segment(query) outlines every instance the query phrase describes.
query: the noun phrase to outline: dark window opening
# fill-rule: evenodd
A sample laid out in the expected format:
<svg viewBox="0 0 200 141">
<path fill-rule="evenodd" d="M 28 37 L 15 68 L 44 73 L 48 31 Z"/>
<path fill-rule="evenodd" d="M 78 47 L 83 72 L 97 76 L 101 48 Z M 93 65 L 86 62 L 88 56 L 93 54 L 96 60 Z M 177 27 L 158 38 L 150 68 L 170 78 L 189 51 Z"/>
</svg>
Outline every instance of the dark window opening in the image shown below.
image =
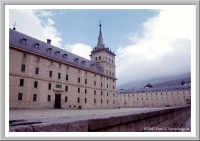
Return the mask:
<svg viewBox="0 0 200 141">
<path fill-rule="evenodd" d="M 78 93 L 80 93 L 80 88 L 78 88 Z"/>
<path fill-rule="evenodd" d="M 94 99 L 94 103 L 96 103 L 96 99 Z"/>
<path fill-rule="evenodd" d="M 51 96 L 49 95 L 48 94 L 47 101 L 51 101 Z"/>
<path fill-rule="evenodd" d="M 39 68 L 36 68 L 35 70 L 35 74 L 39 74 Z"/>
<path fill-rule="evenodd" d="M 80 77 L 78 77 L 78 83 L 80 83 Z"/>
<path fill-rule="evenodd" d="M 25 66 L 26 65 L 22 64 L 21 69 L 22 72 L 25 72 Z"/>
<path fill-rule="evenodd" d="M 26 58 L 27 56 L 28 55 L 24 53 L 23 56 L 23 58 Z"/>
<path fill-rule="evenodd" d="M 19 93 L 18 96 L 18 100 L 22 100 L 22 98 L 23 94 L 21 93 Z"/>
<path fill-rule="evenodd" d="M 65 89 L 65 91 L 68 91 L 68 86 L 66 86 Z"/>
<path fill-rule="evenodd" d="M 24 79 L 20 79 L 20 86 L 23 86 L 24 84 Z"/>
<path fill-rule="evenodd" d="M 60 79 L 61 75 L 61 73 L 58 73 L 58 79 Z"/>
<path fill-rule="evenodd" d="M 50 91 L 51 87 L 51 83 L 48 84 L 48 88 Z"/>
<path fill-rule="evenodd" d="M 33 94 L 33 101 L 37 101 L 37 94 Z"/>
<path fill-rule="evenodd" d="M 77 102 L 80 103 L 80 98 L 78 96 Z"/>
<path fill-rule="evenodd" d="M 85 103 L 87 103 L 87 98 L 85 98 Z"/>
<path fill-rule="evenodd" d="M 68 80 L 68 75 L 66 75 L 66 80 Z"/>
<path fill-rule="evenodd" d="M 85 79 L 85 84 L 87 84 L 87 79 Z"/>
<path fill-rule="evenodd" d="M 87 94 L 87 89 L 85 89 L 85 94 Z"/>
<path fill-rule="evenodd" d="M 65 102 L 67 102 L 67 97 L 65 97 Z"/>
<path fill-rule="evenodd" d="M 49 77 L 52 77 L 52 71 L 49 71 Z"/>
<path fill-rule="evenodd" d="M 34 88 L 37 88 L 38 82 L 39 81 L 34 81 Z"/>
</svg>

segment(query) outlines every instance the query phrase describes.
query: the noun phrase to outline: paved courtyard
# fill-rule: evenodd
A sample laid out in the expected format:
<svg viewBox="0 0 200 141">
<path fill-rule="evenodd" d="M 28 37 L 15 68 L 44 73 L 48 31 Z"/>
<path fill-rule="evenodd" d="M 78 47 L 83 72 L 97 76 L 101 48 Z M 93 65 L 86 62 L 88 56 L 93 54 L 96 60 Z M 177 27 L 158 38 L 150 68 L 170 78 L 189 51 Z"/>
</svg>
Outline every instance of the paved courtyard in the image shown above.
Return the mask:
<svg viewBox="0 0 200 141">
<path fill-rule="evenodd" d="M 155 111 L 163 109 L 167 109 L 162 107 L 163 108 L 129 108 L 111 109 L 87 109 L 77 110 L 59 109 L 54 109 L 36 110 L 10 110 L 9 113 L 9 120 L 31 119 L 46 118 L 53 118 L 66 117 L 70 117 L 70 118 L 79 116 L 87 116 L 91 115 L 92 116 L 97 115 L 95 116 L 102 115 L 118 114 L 122 113 L 121 114 L 132 112 L 130 113 L 140 113 L 144 112 Z"/>
</svg>

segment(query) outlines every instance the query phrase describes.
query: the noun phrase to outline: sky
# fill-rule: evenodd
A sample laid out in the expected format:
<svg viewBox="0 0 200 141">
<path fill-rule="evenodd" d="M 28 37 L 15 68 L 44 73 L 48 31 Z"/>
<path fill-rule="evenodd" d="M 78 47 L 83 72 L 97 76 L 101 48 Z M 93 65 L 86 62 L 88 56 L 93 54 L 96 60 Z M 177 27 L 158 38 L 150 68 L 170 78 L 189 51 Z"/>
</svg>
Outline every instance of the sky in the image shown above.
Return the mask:
<svg viewBox="0 0 200 141">
<path fill-rule="evenodd" d="M 99 32 L 99 22 L 101 19 L 103 41 L 106 47 L 109 47 L 116 55 L 116 68 L 117 86 L 132 81 L 139 81 L 158 77 L 181 74 L 191 72 L 191 47 L 192 31 L 195 26 L 192 22 L 192 14 L 191 9 L 187 8 L 140 9 L 62 9 L 43 9 L 9 9 L 9 28 L 13 28 L 14 23 L 16 22 L 16 30 L 23 33 L 40 40 L 46 42 L 46 39 L 51 39 L 53 45 L 81 56 L 90 60 L 90 51 L 96 46 Z"/>
</svg>

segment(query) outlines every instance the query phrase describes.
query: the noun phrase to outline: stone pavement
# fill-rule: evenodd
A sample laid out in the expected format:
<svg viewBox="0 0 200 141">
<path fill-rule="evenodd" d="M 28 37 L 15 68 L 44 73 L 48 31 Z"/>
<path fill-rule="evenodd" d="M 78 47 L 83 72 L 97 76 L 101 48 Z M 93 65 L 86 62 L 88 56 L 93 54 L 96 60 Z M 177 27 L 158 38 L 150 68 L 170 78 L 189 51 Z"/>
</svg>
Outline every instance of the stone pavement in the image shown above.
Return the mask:
<svg viewBox="0 0 200 141">
<path fill-rule="evenodd" d="M 69 117 L 73 118 L 71 117 L 89 116 L 93 116 L 104 115 L 117 114 L 130 113 L 128 112 L 135 113 L 140 113 L 144 112 L 155 111 L 163 109 L 167 109 L 163 107 L 161 108 L 129 108 L 111 109 L 86 109 L 78 110 L 60 109 L 52 109 L 34 110 L 9 110 L 9 120 L 14 120 L 27 119 L 25 120 L 31 119 L 50 118 Z"/>
</svg>

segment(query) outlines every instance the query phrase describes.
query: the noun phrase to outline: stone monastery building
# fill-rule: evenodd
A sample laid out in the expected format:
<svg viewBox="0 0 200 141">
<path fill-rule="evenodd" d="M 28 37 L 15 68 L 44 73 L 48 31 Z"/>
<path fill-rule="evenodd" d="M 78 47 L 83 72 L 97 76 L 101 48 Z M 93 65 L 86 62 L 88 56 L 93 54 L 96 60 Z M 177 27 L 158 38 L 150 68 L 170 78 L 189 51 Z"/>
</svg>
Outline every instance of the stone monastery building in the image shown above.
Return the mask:
<svg viewBox="0 0 200 141">
<path fill-rule="evenodd" d="M 190 87 L 179 90 L 175 89 L 165 89 L 165 92 L 155 90 L 149 91 L 136 91 L 134 92 L 130 90 L 116 92 L 116 87 L 115 58 L 116 54 L 103 44 L 103 39 L 101 29 L 101 23 L 100 25 L 98 42 L 91 52 L 91 60 L 88 60 L 77 55 L 51 45 L 51 40 L 47 38 L 47 42 L 44 42 L 16 31 L 15 28 L 9 30 L 9 105 L 10 109 L 34 109 L 63 108 L 67 109 L 88 108 L 115 108 L 120 106 L 125 107 L 134 107 L 151 105 L 158 106 L 163 106 L 167 104 L 172 105 L 183 105 L 187 104 L 185 99 L 190 97 Z M 171 99 L 172 96 L 168 96 L 168 102 L 162 102 L 166 97 L 167 93 L 170 95 L 181 95 L 179 101 L 177 96 L 175 96 Z M 154 102 L 158 97 L 159 101 Z M 145 101 L 143 98 L 145 95 Z M 176 99 L 176 102 L 172 102 Z M 152 98 L 152 93 L 154 97 Z"/>
</svg>

